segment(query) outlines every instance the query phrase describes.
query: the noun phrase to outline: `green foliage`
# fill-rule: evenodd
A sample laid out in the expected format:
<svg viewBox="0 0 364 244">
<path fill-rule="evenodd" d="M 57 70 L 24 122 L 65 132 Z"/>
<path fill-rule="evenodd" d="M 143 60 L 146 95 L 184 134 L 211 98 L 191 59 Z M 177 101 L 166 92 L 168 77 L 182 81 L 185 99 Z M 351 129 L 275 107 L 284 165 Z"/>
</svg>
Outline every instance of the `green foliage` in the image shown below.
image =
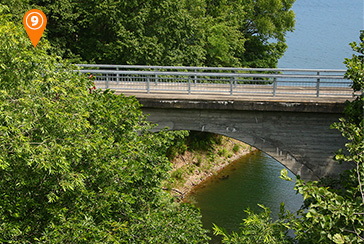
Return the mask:
<svg viewBox="0 0 364 244">
<path fill-rule="evenodd" d="M 364 85 L 364 64 L 363 60 L 364 48 L 364 31 L 362 31 L 362 33 L 360 37 L 361 39 L 360 43 L 358 44 L 355 42 L 351 43 L 350 45 L 354 51 L 360 54 L 361 55 L 355 55 L 354 53 L 351 59 L 345 59 L 345 64 L 347 65 L 348 69 L 345 75 L 345 77 L 352 80 L 353 82 L 353 90 L 355 91 L 359 91 L 363 89 Z"/>
<path fill-rule="evenodd" d="M 187 143 L 189 149 L 192 150 L 197 150 L 208 151 L 213 148 L 214 144 L 221 145 L 222 141 L 222 136 L 217 134 L 207 132 L 203 132 L 191 131 L 186 143 Z"/>
<path fill-rule="evenodd" d="M 295 0 L 260 0 L 256 1 L 252 0 L 245 1 L 247 16 L 247 20 L 245 23 L 245 32 L 248 37 L 245 45 L 246 51 L 243 63 L 248 67 L 276 67 L 277 61 L 283 54 L 287 47 L 285 43 L 285 33 L 288 31 L 292 31 L 295 23 L 294 18 L 295 16 L 291 8 Z"/>
<path fill-rule="evenodd" d="M 166 154 L 169 160 L 172 160 L 178 155 L 184 154 L 185 150 L 186 152 L 188 148 L 186 142 L 189 135 L 189 131 L 176 131 L 170 133 L 174 135 L 172 136 L 174 137 L 170 138 L 171 144 L 168 149 Z"/>
<path fill-rule="evenodd" d="M 147 244 L 152 243 L 190 243 L 195 244 L 204 243 L 208 243 L 208 239 L 205 235 L 203 239 L 198 233 L 202 233 L 206 232 L 200 226 L 196 225 L 196 222 L 201 222 L 201 216 L 199 212 L 188 204 L 181 204 L 166 202 L 164 207 L 145 214 L 146 215 L 141 221 L 141 222 L 133 232 L 139 234 L 125 243 L 143 243 Z"/>
<path fill-rule="evenodd" d="M 124 0 L 105 0 L 89 1 L 67 0 L 29 0 L 29 5 L 42 7 L 48 18 L 48 38 L 60 55 L 77 61 L 81 59 L 88 62 L 121 64 L 172 65 L 201 65 L 204 54 L 201 35 L 198 30 L 199 25 L 187 10 L 185 1 L 161 0 L 156 1 Z"/>
<path fill-rule="evenodd" d="M 220 156 L 224 156 L 225 158 L 228 154 L 228 152 L 226 148 L 221 148 L 223 149 L 219 149 L 218 154 Z"/>
<path fill-rule="evenodd" d="M 252 67 L 276 67 L 278 59 L 282 56 L 287 47 L 285 43 L 285 35 L 288 31 L 292 31 L 295 23 L 294 18 L 295 16 L 291 8 L 295 0 L 261 0 L 257 1 L 249 0 L 240 0 L 236 1 L 206 1 L 206 34 L 208 36 L 206 49 L 207 53 L 206 66 L 229 66 Z"/>
<path fill-rule="evenodd" d="M 341 118 L 339 123 L 334 123 L 331 127 L 340 131 L 344 137 L 348 139 L 344 149 L 339 150 L 335 157 L 336 161 L 353 165 L 353 169 L 342 175 L 340 179 L 309 182 L 305 182 L 298 177 L 294 189 L 304 197 L 304 207 L 297 212 L 296 216 L 288 215 L 281 215 L 278 222 L 272 222 L 266 212 L 260 215 L 252 214 L 244 221 L 241 233 L 225 234 L 219 227 L 215 227 L 216 234 L 223 235 L 225 243 L 276 243 L 275 238 L 280 238 L 277 243 L 334 243 L 338 244 L 349 243 L 364 243 L 364 112 L 364 96 L 361 92 L 354 101 L 347 103 L 346 112 L 346 118 Z M 362 59 L 364 52 L 364 40 L 362 35 L 362 42 L 358 45 L 354 43 L 350 45 L 360 54 L 345 60 L 348 68 L 346 77 L 353 80 L 353 91 L 360 91 L 364 90 L 364 68 Z M 294 241 L 285 236 L 287 229 L 293 230 L 296 235 Z M 282 169 L 281 178 L 285 180 L 294 181 L 287 176 L 287 171 Z"/>
<path fill-rule="evenodd" d="M 46 32 L 49 40 L 56 51 L 63 57 L 68 58 L 76 62 L 88 62 L 122 64 L 209 66 L 264 67 L 275 67 L 279 59 L 286 49 L 285 38 L 286 31 L 292 31 L 294 26 L 294 14 L 291 8 L 294 0 L 262 0 L 256 1 L 250 0 L 222 1 L 200 0 L 196 1 L 188 0 L 175 1 L 171 0 L 100 0 L 90 1 L 68 0 L 33 0 L 21 1 L 3 0 L 9 5 L 16 21 L 21 21 L 24 9 L 39 8 L 48 16 L 48 22 Z"/>
<path fill-rule="evenodd" d="M 287 236 L 288 228 L 287 230 L 286 218 L 290 218 L 291 216 L 290 212 L 285 213 L 284 208 L 284 203 L 281 207 L 281 212 L 280 219 L 276 221 L 272 222 L 270 215 L 271 213 L 269 209 L 261 205 L 259 205 L 264 211 L 258 214 L 253 213 L 249 209 L 244 212 L 248 212 L 248 217 L 244 219 L 239 232 L 234 232 L 228 235 L 225 230 L 215 225 L 214 226 L 214 235 L 222 235 L 223 239 L 222 242 L 228 244 L 239 244 L 237 243 L 246 244 L 263 243 L 274 244 L 278 244 L 291 243 L 291 238 Z"/>
<path fill-rule="evenodd" d="M 152 125 L 147 122 L 136 99 L 114 94 L 108 90 L 103 92 L 99 90 L 89 95 L 88 88 L 91 84 L 88 78 L 70 70 L 77 69 L 58 58 L 47 55 L 51 51 L 48 43 L 43 37 L 36 49 L 33 47 L 22 25 L 11 22 L 6 6 L 0 5 L 0 181 L 0 243 L 166 243 L 206 243 L 208 239 L 202 229 L 198 211 L 187 205 L 181 205 L 174 203 L 170 196 L 163 193 L 161 189 L 161 181 L 167 177 L 170 166 L 165 154 L 175 133 L 171 132 L 153 133 L 148 132 Z"/>
<path fill-rule="evenodd" d="M 172 172 L 171 177 L 173 178 L 177 178 L 175 179 L 181 180 L 183 177 L 184 172 L 182 168 L 180 168 Z"/>
<path fill-rule="evenodd" d="M 350 44 L 353 50 L 357 52 L 359 55 L 353 54 L 352 59 L 345 59 L 345 63 L 348 67 L 345 77 L 353 81 L 353 88 L 354 92 L 363 92 L 364 82 L 364 31 L 362 31 L 360 37 L 362 41 L 358 44 L 354 42 Z M 346 111 L 347 116 L 352 123 L 359 124 L 362 119 L 364 115 L 364 101 L 363 96 L 359 96 L 346 107 Z"/>
<path fill-rule="evenodd" d="M 239 144 L 234 144 L 233 149 L 232 149 L 234 153 L 237 153 L 240 149 L 240 148 Z"/>
<path fill-rule="evenodd" d="M 221 145 L 223 136 L 212 133 L 207 132 L 187 131 L 177 131 L 175 132 L 170 132 L 174 136 L 170 138 L 172 142 L 170 146 L 167 151 L 167 156 L 171 161 L 178 155 L 183 154 L 186 150 L 197 151 L 207 151 L 212 150 L 214 145 Z"/>
<path fill-rule="evenodd" d="M 202 157 L 199 155 L 198 154 L 197 159 L 196 166 L 199 167 L 200 167 L 203 161 Z"/>
</svg>

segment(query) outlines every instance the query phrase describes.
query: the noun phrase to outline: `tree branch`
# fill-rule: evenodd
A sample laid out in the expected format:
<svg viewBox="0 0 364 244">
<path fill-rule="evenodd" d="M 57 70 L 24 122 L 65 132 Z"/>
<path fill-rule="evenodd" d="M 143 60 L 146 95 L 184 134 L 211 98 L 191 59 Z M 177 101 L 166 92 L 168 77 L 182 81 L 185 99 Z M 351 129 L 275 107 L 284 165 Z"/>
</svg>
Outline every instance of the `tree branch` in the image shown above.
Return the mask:
<svg viewBox="0 0 364 244">
<path fill-rule="evenodd" d="M 359 168 L 359 164 L 357 161 L 357 175 L 359 184 L 359 188 L 361 193 L 362 199 L 363 205 L 364 203 L 364 194 L 362 185 L 361 180 Z"/>
</svg>

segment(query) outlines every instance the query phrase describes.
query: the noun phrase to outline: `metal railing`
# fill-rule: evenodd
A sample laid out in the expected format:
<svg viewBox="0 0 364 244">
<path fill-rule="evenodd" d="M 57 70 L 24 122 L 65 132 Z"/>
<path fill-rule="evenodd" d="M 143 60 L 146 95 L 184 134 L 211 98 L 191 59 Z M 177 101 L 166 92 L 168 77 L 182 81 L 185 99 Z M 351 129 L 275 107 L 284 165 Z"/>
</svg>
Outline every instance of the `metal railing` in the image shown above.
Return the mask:
<svg viewBox="0 0 364 244">
<path fill-rule="evenodd" d="M 234 95 L 245 94 L 256 95 L 260 94 L 274 96 L 283 95 L 287 96 L 292 95 L 301 95 L 321 97 L 324 96 L 343 96 L 352 97 L 353 93 L 351 88 L 352 82 L 344 78 L 345 70 L 327 69 L 286 69 L 242 68 L 210 67 L 159 66 L 125 65 L 102 65 L 78 64 L 81 73 L 93 74 L 95 77 L 95 83 L 98 88 L 119 90 L 123 92 L 170 93 L 199 94 L 225 94 Z"/>
</svg>

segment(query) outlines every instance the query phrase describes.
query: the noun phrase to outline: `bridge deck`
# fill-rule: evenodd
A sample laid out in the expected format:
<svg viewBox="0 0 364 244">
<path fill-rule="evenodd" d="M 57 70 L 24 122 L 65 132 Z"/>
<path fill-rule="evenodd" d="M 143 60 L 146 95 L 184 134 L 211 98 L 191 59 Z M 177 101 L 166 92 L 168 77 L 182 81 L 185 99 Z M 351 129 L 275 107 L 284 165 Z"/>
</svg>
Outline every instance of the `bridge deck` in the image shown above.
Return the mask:
<svg viewBox="0 0 364 244">
<path fill-rule="evenodd" d="M 159 84 L 152 84 L 148 94 L 145 89 L 138 89 L 134 86 L 120 83 L 119 85 L 113 84 L 110 88 L 117 94 L 123 94 L 127 96 L 135 96 L 145 108 L 174 108 L 197 109 L 215 109 L 246 110 L 269 111 L 315 112 L 336 113 L 342 113 L 344 109 L 346 101 L 355 99 L 351 88 L 335 87 L 322 87 L 320 90 L 320 97 L 316 97 L 316 87 L 309 88 L 296 86 L 292 87 L 287 86 L 279 88 L 273 97 L 271 86 L 255 85 L 240 85 L 241 93 L 235 92 L 230 96 L 229 90 L 221 91 L 224 88 L 229 89 L 223 84 L 218 84 L 219 90 L 209 84 L 196 84 L 201 85 L 206 89 L 195 90 L 189 95 L 185 89 L 171 91 L 170 89 L 165 90 L 157 88 Z M 105 84 L 97 83 L 103 88 Z M 160 84 L 164 87 L 169 84 Z"/>
<path fill-rule="evenodd" d="M 342 103 L 348 100 L 352 100 L 354 96 L 352 89 L 348 87 L 320 87 L 320 95 L 318 98 L 316 93 L 317 91 L 316 87 L 288 86 L 281 86 L 276 90 L 273 96 L 272 85 L 249 85 L 239 84 L 234 87 L 234 92 L 230 93 L 230 84 L 200 84 L 192 85 L 191 88 L 190 94 L 187 92 L 188 88 L 188 84 L 179 84 L 177 89 L 174 84 L 158 83 L 149 85 L 149 94 L 146 90 L 146 84 L 138 83 L 117 82 L 119 83 L 110 84 L 108 88 L 116 91 L 116 93 L 123 93 L 129 95 L 133 95 L 137 97 L 143 97 L 171 99 L 175 98 L 195 100 L 195 99 L 212 100 L 230 100 L 253 101 L 261 100 L 262 101 L 276 101 L 327 102 Z M 105 89 L 107 87 L 105 82 L 97 82 L 97 87 Z"/>
</svg>

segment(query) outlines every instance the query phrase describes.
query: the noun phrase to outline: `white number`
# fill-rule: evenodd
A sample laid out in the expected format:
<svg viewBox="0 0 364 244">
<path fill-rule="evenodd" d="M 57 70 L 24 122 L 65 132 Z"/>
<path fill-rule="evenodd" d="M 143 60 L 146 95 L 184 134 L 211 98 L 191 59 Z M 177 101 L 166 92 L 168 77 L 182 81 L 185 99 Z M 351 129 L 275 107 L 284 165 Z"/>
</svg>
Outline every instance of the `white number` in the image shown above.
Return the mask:
<svg viewBox="0 0 364 244">
<path fill-rule="evenodd" d="M 31 18 L 32 26 L 36 26 L 38 24 L 39 20 L 37 16 L 32 16 Z"/>
</svg>

